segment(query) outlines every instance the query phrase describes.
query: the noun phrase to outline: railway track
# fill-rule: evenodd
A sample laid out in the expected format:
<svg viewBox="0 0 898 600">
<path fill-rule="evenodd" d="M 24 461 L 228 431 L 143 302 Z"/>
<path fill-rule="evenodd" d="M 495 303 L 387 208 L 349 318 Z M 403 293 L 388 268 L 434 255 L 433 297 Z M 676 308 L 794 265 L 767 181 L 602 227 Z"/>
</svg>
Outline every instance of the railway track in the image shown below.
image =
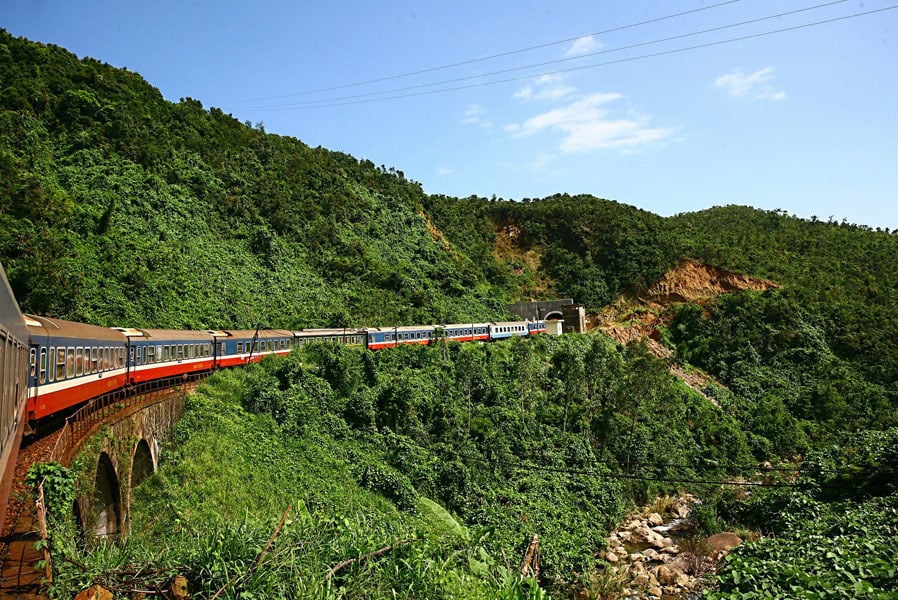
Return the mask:
<svg viewBox="0 0 898 600">
<path fill-rule="evenodd" d="M 41 592 L 43 572 L 34 568 L 34 564 L 41 559 L 41 553 L 34 548 L 34 544 L 39 538 L 36 512 L 31 494 L 24 481 L 32 464 L 49 461 L 61 432 L 60 428 L 30 442 L 20 449 L 15 467 L 14 483 L 0 537 L 0 598 L 20 598 L 31 599 L 46 598 Z"/>
</svg>

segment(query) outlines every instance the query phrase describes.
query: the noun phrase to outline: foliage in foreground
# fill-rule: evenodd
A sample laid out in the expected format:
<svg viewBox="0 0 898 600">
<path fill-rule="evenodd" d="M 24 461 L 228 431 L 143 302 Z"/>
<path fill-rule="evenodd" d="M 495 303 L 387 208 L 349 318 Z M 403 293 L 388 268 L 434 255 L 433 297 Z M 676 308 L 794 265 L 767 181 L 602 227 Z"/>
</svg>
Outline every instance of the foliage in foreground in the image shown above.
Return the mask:
<svg viewBox="0 0 898 600">
<path fill-rule="evenodd" d="M 58 559 L 57 593 L 63 595 L 101 573 L 122 573 L 130 563 L 165 574 L 177 567 L 189 577 L 200 597 L 207 597 L 230 581 L 225 597 L 321 597 L 502 598 L 537 597 L 544 592 L 519 575 L 521 556 L 534 533 L 541 537 L 541 586 L 560 598 L 581 586 L 598 565 L 594 557 L 609 529 L 633 502 L 698 476 L 699 457 L 715 456 L 724 464 L 747 460 L 747 447 L 727 418 L 707 401 L 679 385 L 643 348 L 620 348 L 597 336 L 570 336 L 484 345 L 450 344 L 371 353 L 329 344 L 309 346 L 285 359 L 216 375 L 190 400 L 162 469 L 135 491 L 131 538 L 120 551 L 106 545 L 84 554 L 70 538 L 61 539 L 54 549 L 89 567 L 87 572 Z M 271 551 L 253 568 L 287 505 L 293 508 Z M 337 564 L 389 547 L 385 555 L 345 567 L 329 580 L 326 573 Z M 624 472 L 664 480 L 640 484 L 616 478 Z M 716 466 L 705 476 L 723 476 L 726 471 Z"/>
<path fill-rule="evenodd" d="M 709 597 L 717 599 L 782 598 L 822 599 L 851 598 L 898 599 L 898 565 L 895 561 L 895 549 L 898 544 L 898 428 L 884 432 L 870 432 L 845 438 L 844 443 L 810 454 L 797 488 L 772 491 L 737 501 L 731 498 L 720 502 L 716 508 L 728 519 L 762 529 L 766 537 L 742 547 L 728 557 L 726 568 L 718 575 L 719 589 Z"/>
</svg>

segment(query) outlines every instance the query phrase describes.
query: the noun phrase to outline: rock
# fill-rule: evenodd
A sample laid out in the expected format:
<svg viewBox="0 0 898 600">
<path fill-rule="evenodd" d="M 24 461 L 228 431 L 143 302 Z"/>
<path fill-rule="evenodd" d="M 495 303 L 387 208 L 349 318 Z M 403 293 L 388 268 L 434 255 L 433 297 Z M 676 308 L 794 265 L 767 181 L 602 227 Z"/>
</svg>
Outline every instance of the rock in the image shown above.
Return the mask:
<svg viewBox="0 0 898 600">
<path fill-rule="evenodd" d="M 738 546 L 742 543 L 742 539 L 733 533 L 729 532 L 724 532 L 708 537 L 702 542 L 707 545 L 711 552 L 728 552 L 733 548 Z"/>
<path fill-rule="evenodd" d="M 628 555 L 628 551 L 622 546 L 616 547 L 613 551 L 621 557 L 624 557 Z"/>
<path fill-rule="evenodd" d="M 614 552 L 610 551 L 606 553 L 605 558 L 609 563 L 616 563 L 620 560 L 619 559 L 618 555 Z"/>
<path fill-rule="evenodd" d="M 637 586 L 641 588 L 646 588 L 650 586 L 650 576 L 646 573 L 640 573 L 633 578 L 633 583 Z"/>
<path fill-rule="evenodd" d="M 652 536 L 657 534 L 650 529 L 646 525 L 641 525 L 635 529 L 633 533 L 640 537 L 639 538 L 647 541 L 651 541 Z"/>
<path fill-rule="evenodd" d="M 630 531 L 620 531 L 622 532 L 618 532 L 617 537 L 623 542 L 630 542 L 631 540 L 632 535 Z"/>
<path fill-rule="evenodd" d="M 666 586 L 675 584 L 678 575 L 682 574 L 667 565 L 661 565 L 655 569 L 654 573 L 659 583 Z"/>
<path fill-rule="evenodd" d="M 678 587 L 683 588 L 690 589 L 692 586 L 692 581 L 688 575 L 681 573 L 675 578 L 675 583 Z"/>
<path fill-rule="evenodd" d="M 113 593 L 99 585 L 94 585 L 92 587 L 82 591 L 75 596 L 74 600 L 113 600 Z"/>
<path fill-rule="evenodd" d="M 684 519 L 688 517 L 690 513 L 690 509 L 688 505 L 684 504 L 680 504 L 682 505 L 677 506 L 674 512 L 678 518 Z"/>
<path fill-rule="evenodd" d="M 637 552 L 638 553 L 634 553 L 630 554 L 629 559 L 632 562 L 639 562 L 644 561 L 646 557 L 641 553 Z"/>
<path fill-rule="evenodd" d="M 666 548 L 665 552 L 672 555 L 676 555 L 679 554 L 680 550 L 678 545 L 673 545 Z"/>
<path fill-rule="evenodd" d="M 658 552 L 651 548 L 646 549 L 642 552 L 646 559 L 651 560 L 658 560 L 659 556 Z"/>
<path fill-rule="evenodd" d="M 657 513 L 652 513 L 647 518 L 648 522 L 655 526 L 662 525 L 664 522 L 663 518 Z"/>
<path fill-rule="evenodd" d="M 170 591 L 171 597 L 175 600 L 185 600 L 189 597 L 188 584 L 186 577 L 179 575 L 173 578 L 170 587 Z"/>
<path fill-rule="evenodd" d="M 664 545 L 663 548 L 668 549 L 674 546 L 675 545 L 671 537 L 664 537 L 662 541 Z"/>
<path fill-rule="evenodd" d="M 649 595 L 655 598 L 661 598 L 662 596 L 662 591 L 659 586 L 654 586 L 652 587 L 651 587 L 647 590 Z"/>
</svg>

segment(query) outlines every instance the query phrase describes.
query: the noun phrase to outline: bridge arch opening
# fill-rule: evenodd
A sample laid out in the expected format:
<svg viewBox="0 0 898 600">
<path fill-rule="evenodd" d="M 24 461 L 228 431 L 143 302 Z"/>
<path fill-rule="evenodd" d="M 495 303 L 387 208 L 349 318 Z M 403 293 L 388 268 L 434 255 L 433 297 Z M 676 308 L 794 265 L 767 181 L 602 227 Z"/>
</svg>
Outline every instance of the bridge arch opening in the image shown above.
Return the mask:
<svg viewBox="0 0 898 600">
<path fill-rule="evenodd" d="M 95 537 L 114 537 L 120 533 L 121 497 L 121 489 L 115 469 L 109 456 L 104 451 L 100 456 L 98 462 L 94 488 L 93 507 L 94 520 L 93 533 Z"/>
<path fill-rule="evenodd" d="M 150 447 L 147 441 L 142 439 L 137 445 L 133 453 L 131 469 L 131 484 L 130 486 L 132 490 L 139 485 L 145 479 L 155 472 L 155 467 Z"/>
<path fill-rule="evenodd" d="M 563 314 L 559 311 L 551 311 L 544 316 L 542 320 L 563 320 Z"/>
</svg>

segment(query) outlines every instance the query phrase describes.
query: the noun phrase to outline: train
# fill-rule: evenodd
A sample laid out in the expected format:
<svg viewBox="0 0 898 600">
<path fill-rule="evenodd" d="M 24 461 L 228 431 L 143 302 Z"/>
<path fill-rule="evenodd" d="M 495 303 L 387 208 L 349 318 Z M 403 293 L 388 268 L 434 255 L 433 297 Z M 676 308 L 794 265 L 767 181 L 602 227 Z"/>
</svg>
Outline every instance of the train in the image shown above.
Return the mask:
<svg viewBox="0 0 898 600">
<path fill-rule="evenodd" d="M 98 326 L 33 315 L 22 315 L 3 270 L 0 265 L 0 403 L 0 470 L 0 518 L 6 505 L 15 459 L 25 428 L 54 416 L 66 414 L 89 400 L 117 390 L 154 380 L 244 365 L 259 361 L 268 356 L 289 354 L 294 348 L 315 342 L 332 342 L 376 351 L 403 345 L 426 345 L 444 342 L 486 342 L 548 333 L 545 320 L 359 328 L 283 330 L 258 327 L 253 330 L 206 330 L 202 331 Z"/>
</svg>

